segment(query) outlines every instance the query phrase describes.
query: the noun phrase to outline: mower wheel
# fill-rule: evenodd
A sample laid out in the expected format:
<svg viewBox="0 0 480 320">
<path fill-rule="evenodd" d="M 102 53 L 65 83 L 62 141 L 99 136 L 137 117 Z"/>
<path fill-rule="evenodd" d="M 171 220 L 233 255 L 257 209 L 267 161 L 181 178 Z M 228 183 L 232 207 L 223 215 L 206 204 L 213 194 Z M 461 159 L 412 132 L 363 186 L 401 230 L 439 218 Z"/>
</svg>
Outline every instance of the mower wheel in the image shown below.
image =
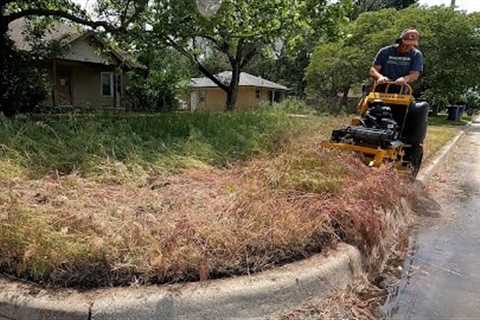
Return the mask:
<svg viewBox="0 0 480 320">
<path fill-rule="evenodd" d="M 419 145 L 414 145 L 409 148 L 408 149 L 406 153 L 407 153 L 408 160 L 410 163 L 413 178 L 414 176 L 415 178 L 418 174 L 422 163 L 424 151 L 423 153 L 423 146 Z"/>
</svg>

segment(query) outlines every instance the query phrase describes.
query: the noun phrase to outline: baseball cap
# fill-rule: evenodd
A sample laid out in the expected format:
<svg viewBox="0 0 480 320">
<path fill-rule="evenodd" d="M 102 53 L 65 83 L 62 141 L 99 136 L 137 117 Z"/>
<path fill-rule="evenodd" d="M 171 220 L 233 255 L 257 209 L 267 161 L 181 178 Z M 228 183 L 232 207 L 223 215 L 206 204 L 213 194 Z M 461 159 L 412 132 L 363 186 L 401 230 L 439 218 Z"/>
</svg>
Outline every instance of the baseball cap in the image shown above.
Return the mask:
<svg viewBox="0 0 480 320">
<path fill-rule="evenodd" d="M 416 29 L 412 28 L 411 29 L 407 29 L 402 32 L 400 36 L 401 39 L 407 44 L 411 44 L 417 46 L 419 45 L 419 42 L 420 34 Z"/>
</svg>

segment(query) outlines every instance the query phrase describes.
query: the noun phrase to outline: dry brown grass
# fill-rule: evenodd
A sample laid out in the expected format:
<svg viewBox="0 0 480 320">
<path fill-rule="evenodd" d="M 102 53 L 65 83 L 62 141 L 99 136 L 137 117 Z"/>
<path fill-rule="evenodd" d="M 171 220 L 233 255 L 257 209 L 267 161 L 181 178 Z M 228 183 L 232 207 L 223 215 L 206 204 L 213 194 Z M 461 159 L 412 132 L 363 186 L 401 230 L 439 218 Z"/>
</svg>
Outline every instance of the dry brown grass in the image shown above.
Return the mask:
<svg viewBox="0 0 480 320">
<path fill-rule="evenodd" d="M 286 143 L 278 153 L 221 169 L 204 165 L 184 170 L 181 174 L 171 175 L 152 172 L 140 182 L 110 183 L 73 174 L 66 176 L 49 176 L 35 181 L 10 177 L 0 181 L 0 189 L 9 191 L 0 194 L 0 268 L 2 272 L 49 285 L 93 287 L 139 283 L 161 283 L 204 279 L 259 271 L 319 252 L 341 240 L 357 245 L 370 257 L 381 256 L 387 248 L 380 244 L 397 227 L 394 220 L 402 218 L 402 212 L 391 214 L 387 209 L 396 206 L 402 198 L 410 195 L 406 184 L 390 168 L 370 169 L 351 155 L 321 149 L 320 142 L 340 120 L 336 119 L 327 126 L 316 125 L 292 143 Z"/>
<path fill-rule="evenodd" d="M 340 290 L 325 299 L 317 300 L 313 300 L 283 315 L 274 318 L 274 320 L 366 320 L 372 320 L 381 319 L 378 310 L 385 296 L 385 291 L 380 289 L 371 283 L 365 276 L 364 278 L 358 280 L 344 290 Z"/>
</svg>

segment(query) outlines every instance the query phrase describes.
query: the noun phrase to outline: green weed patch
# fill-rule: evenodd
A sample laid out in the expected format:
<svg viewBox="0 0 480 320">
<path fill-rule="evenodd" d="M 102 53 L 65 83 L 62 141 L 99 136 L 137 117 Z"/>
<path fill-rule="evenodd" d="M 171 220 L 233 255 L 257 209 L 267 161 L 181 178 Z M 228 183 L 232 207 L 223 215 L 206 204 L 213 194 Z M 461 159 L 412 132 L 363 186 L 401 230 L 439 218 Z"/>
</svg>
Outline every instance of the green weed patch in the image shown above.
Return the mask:
<svg viewBox="0 0 480 320">
<path fill-rule="evenodd" d="M 281 140 L 281 136 L 291 130 L 291 122 L 283 112 L 259 112 L 255 113 L 216 114 L 212 113 L 176 113 L 151 116 L 124 117 L 111 115 L 69 116 L 39 121 L 20 120 L 0 123 L 0 160 L 6 161 L 15 160 L 19 167 L 26 169 L 34 176 L 38 177 L 56 171 L 62 174 L 78 171 L 83 174 L 96 173 L 100 163 L 121 162 L 128 166 L 135 164 L 147 169 L 157 166 L 163 166 L 167 169 L 175 169 L 178 158 L 191 158 L 215 165 L 224 165 L 230 161 L 245 159 L 256 153 L 273 150 L 277 141 Z"/>
</svg>

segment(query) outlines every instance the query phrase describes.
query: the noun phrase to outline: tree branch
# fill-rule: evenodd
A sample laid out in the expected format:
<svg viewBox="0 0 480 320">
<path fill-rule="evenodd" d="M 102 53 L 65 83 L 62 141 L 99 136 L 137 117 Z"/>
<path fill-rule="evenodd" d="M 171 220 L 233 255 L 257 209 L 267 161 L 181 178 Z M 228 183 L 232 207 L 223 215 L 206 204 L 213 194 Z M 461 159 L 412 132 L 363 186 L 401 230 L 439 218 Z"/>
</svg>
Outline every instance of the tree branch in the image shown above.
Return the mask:
<svg viewBox="0 0 480 320">
<path fill-rule="evenodd" d="M 180 45 L 177 44 L 173 39 L 166 37 L 165 38 L 166 43 L 173 47 L 174 48 L 198 66 L 200 72 L 202 72 L 205 76 L 211 80 L 218 86 L 223 90 L 227 92 L 229 87 L 223 83 L 212 74 L 198 59 L 195 54 L 191 53 L 186 50 Z"/>
<path fill-rule="evenodd" d="M 229 88 L 230 87 L 226 85 L 219 80 L 207 69 L 199 62 L 197 60 L 197 64 L 199 68 L 199 69 L 205 76 L 211 80 L 223 90 L 226 92 L 228 92 Z"/>
<path fill-rule="evenodd" d="M 11 22 L 18 19 L 29 16 L 54 16 L 64 18 L 74 22 L 92 27 L 94 29 L 101 27 L 108 31 L 113 32 L 122 30 L 122 26 L 121 28 L 115 27 L 109 23 L 104 21 L 92 21 L 86 18 L 83 18 L 62 10 L 36 9 L 27 9 L 22 11 L 13 13 L 8 15 L 4 17 L 7 25 Z"/>
<path fill-rule="evenodd" d="M 240 63 L 240 67 L 242 68 L 246 66 L 257 53 L 257 48 L 255 47 L 247 53 Z"/>
</svg>

